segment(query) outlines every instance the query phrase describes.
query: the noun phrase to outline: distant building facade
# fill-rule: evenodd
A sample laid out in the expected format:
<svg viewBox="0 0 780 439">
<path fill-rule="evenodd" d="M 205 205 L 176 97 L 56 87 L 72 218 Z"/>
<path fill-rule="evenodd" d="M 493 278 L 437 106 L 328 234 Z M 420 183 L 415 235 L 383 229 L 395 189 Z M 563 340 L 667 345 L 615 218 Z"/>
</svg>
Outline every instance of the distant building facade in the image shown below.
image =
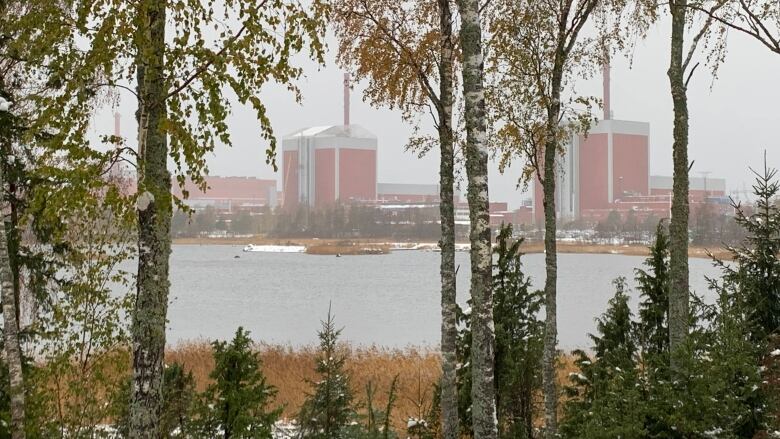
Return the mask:
<svg viewBox="0 0 780 439">
<path fill-rule="evenodd" d="M 610 107 L 610 83 L 609 64 L 604 65 L 603 78 L 604 115 L 602 120 L 585 135 L 575 135 L 564 147 L 556 169 L 556 191 L 554 195 L 557 219 L 564 221 L 582 220 L 592 223 L 604 220 L 613 210 L 622 215 L 628 212 L 640 217 L 653 215 L 660 218 L 669 218 L 673 177 L 649 175 L 649 124 L 645 122 L 618 120 L 613 119 Z M 729 210 L 724 179 L 690 177 L 689 200 L 692 212 L 703 206 L 716 206 L 723 211 Z M 538 179 L 534 179 L 531 208 L 534 221 L 537 226 L 544 225 L 543 193 L 542 186 Z M 526 211 L 519 216 L 528 216 Z"/>
<path fill-rule="evenodd" d="M 184 203 L 192 209 L 199 210 L 211 207 L 221 212 L 236 212 L 244 210 L 252 212 L 258 211 L 266 207 L 273 208 L 277 206 L 277 180 L 263 179 L 252 177 L 231 177 L 205 176 L 207 188 L 204 193 L 196 184 L 189 180 L 185 182 L 184 190 L 188 193 L 187 199 L 183 199 L 183 190 L 175 180 L 172 185 L 172 191 L 175 196 L 182 198 Z"/>
<path fill-rule="evenodd" d="M 381 203 L 433 203 L 438 204 L 440 199 L 440 186 L 437 184 L 417 184 L 395 183 L 378 183 L 377 188 L 377 201 Z M 460 194 L 455 190 L 454 197 L 455 204 L 460 201 Z"/>
<path fill-rule="evenodd" d="M 649 124 L 644 122 L 613 120 L 602 120 L 585 135 L 577 135 L 566 144 L 556 174 L 556 208 L 559 219 L 566 220 L 575 220 L 587 215 L 589 211 L 608 209 L 616 202 L 628 196 L 649 194 L 650 181 L 649 170 Z M 537 179 L 534 183 L 534 216 L 537 224 L 543 224 L 543 190 Z"/>
<path fill-rule="evenodd" d="M 375 201 L 377 197 L 377 137 L 366 129 L 358 125 L 334 125 L 308 128 L 299 130 L 284 137 L 282 162 L 283 176 L 283 195 L 285 208 L 295 208 L 301 205 L 318 208 L 334 204 L 336 202 Z"/>
<path fill-rule="evenodd" d="M 689 198 L 691 202 L 701 202 L 708 198 L 726 197 L 726 183 L 725 179 L 719 178 L 697 177 L 689 177 Z M 650 195 L 669 197 L 672 193 L 673 177 L 669 176 L 650 176 Z"/>
</svg>

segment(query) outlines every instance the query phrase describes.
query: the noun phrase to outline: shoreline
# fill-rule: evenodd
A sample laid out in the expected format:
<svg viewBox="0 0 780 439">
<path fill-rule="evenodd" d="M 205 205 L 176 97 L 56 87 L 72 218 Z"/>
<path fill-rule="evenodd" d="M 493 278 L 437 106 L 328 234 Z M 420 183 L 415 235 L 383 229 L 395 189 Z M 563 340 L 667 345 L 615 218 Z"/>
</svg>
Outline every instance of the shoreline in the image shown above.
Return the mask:
<svg viewBox="0 0 780 439">
<path fill-rule="evenodd" d="M 259 235 L 249 237 L 183 238 L 172 238 L 172 245 L 227 245 L 244 246 L 250 244 L 256 245 L 305 246 L 308 254 L 320 255 L 345 254 L 385 254 L 389 251 L 388 247 L 395 243 L 387 239 L 325 239 L 311 238 L 291 239 L 269 238 Z M 564 242 L 558 241 L 556 250 L 561 254 L 608 254 L 634 256 L 646 256 L 650 254 L 648 246 L 633 244 L 616 245 L 612 244 L 593 244 Z M 689 246 L 689 258 L 697 258 L 710 259 L 709 251 L 716 257 L 725 260 L 730 259 L 730 253 L 721 247 L 715 247 Z M 536 254 L 544 252 L 544 242 L 525 242 L 521 247 L 521 251 L 526 254 Z M 350 252 L 348 248 L 363 249 L 369 248 L 374 249 L 382 248 L 382 252 Z M 437 243 L 418 243 L 427 247 L 435 247 Z M 399 243 L 403 244 L 415 244 L 413 243 Z"/>
</svg>

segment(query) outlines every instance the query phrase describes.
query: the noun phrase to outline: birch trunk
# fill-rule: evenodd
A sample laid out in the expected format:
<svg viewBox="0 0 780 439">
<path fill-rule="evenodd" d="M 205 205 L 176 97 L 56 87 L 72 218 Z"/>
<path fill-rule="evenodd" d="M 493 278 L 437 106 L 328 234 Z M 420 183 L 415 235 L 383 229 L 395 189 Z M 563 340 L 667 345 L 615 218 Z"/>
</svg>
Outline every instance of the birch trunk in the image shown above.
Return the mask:
<svg viewBox="0 0 780 439">
<path fill-rule="evenodd" d="M 486 140 L 486 125 L 485 98 L 483 86 L 483 61 L 479 0 L 459 0 L 461 20 L 460 34 L 463 62 L 462 72 L 464 92 L 467 139 L 465 152 L 468 183 L 468 200 L 470 216 L 472 327 L 472 416 L 475 439 L 495 439 L 497 435 L 497 425 L 494 380 L 494 332 L 492 310 L 492 260 L 491 233 L 489 225 L 488 165 L 488 154 Z"/>
<path fill-rule="evenodd" d="M 11 439 L 23 439 L 25 435 L 24 427 L 25 419 L 25 393 L 20 342 L 19 341 L 19 331 L 14 284 L 7 239 L 8 238 L 4 219 L 0 217 L 0 280 L 2 291 L 2 302 L 4 325 L 4 347 L 7 365 L 9 370 L 11 425 Z M 0 189 L 4 188 L 4 178 L 2 168 L 0 166 Z"/>
<path fill-rule="evenodd" d="M 459 439 L 458 397 L 456 367 L 456 343 L 457 337 L 455 251 L 454 193 L 454 149 L 452 125 L 453 77 L 452 57 L 454 53 L 452 35 L 452 13 L 449 0 L 439 0 L 439 7 L 441 34 L 441 55 L 439 113 L 440 173 L 441 265 L 440 269 L 441 283 L 441 310 L 442 314 L 441 335 L 442 369 L 441 387 L 442 439 Z"/>
<path fill-rule="evenodd" d="M 557 152 L 558 124 L 561 106 L 560 101 L 560 90 L 562 74 L 562 67 L 557 67 L 553 72 L 551 104 L 548 108 L 547 131 L 546 140 L 544 148 L 543 195 L 543 203 L 545 227 L 545 235 L 544 239 L 546 276 L 544 289 L 545 295 L 545 311 L 546 315 L 543 354 L 543 383 L 545 427 L 545 438 L 553 438 L 557 436 L 557 413 L 558 395 L 556 383 L 557 339 L 557 260 L 555 192 L 556 188 L 555 165 Z"/>
<path fill-rule="evenodd" d="M 680 363 L 678 354 L 680 346 L 685 342 L 688 332 L 689 296 L 688 239 L 689 206 L 688 201 L 689 178 L 688 173 L 688 116 L 686 87 L 684 82 L 683 51 L 687 4 L 687 0 L 677 0 L 669 2 L 672 16 L 671 50 L 670 65 L 667 73 L 669 78 L 674 111 L 673 146 L 673 189 L 670 228 L 670 283 L 669 306 L 669 334 L 672 369 L 678 369 Z"/>
<path fill-rule="evenodd" d="M 130 411 L 130 425 L 129 438 L 160 438 L 159 421 L 162 403 L 162 379 L 166 318 L 169 287 L 170 223 L 172 211 L 171 202 L 171 179 L 167 167 L 168 148 L 166 134 L 160 130 L 160 126 L 165 117 L 165 101 L 166 93 L 163 62 L 165 46 L 165 3 L 145 0 L 140 2 L 141 21 L 145 23 L 141 28 L 138 40 L 139 128 L 139 193 L 137 207 L 139 234 L 139 256 L 137 282 L 137 294 L 132 323 L 133 357 L 133 384 Z"/>
</svg>

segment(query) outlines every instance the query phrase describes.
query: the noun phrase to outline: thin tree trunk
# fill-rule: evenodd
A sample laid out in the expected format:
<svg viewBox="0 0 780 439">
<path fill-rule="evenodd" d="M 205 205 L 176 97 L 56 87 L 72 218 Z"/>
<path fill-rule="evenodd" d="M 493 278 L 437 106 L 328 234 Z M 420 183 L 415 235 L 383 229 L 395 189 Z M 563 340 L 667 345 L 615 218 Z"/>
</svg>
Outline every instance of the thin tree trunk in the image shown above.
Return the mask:
<svg viewBox="0 0 780 439">
<path fill-rule="evenodd" d="M 688 173 L 688 116 L 686 87 L 684 82 L 683 59 L 683 49 L 687 4 L 686 0 L 670 1 L 670 8 L 672 15 L 671 54 L 668 75 L 670 82 L 674 113 L 673 148 L 673 192 L 670 227 L 670 283 L 669 306 L 669 334 L 671 367 L 676 370 L 680 365 L 678 353 L 681 345 L 685 342 L 688 332 L 689 296 L 688 239 L 689 206 L 688 201 L 689 178 Z"/>
<path fill-rule="evenodd" d="M 472 378 L 472 417 L 475 439 L 495 439 L 497 435 L 497 418 L 495 401 L 494 356 L 495 343 L 492 296 L 492 260 L 491 233 L 489 225 L 488 166 L 485 101 L 483 82 L 484 69 L 481 37 L 480 4 L 478 0 L 460 0 L 461 29 L 460 34 L 463 62 L 462 74 L 463 78 L 467 138 L 466 145 L 466 165 L 468 181 L 468 200 L 470 216 L 472 327 L 472 347 L 471 356 Z"/>
<path fill-rule="evenodd" d="M 7 365 L 9 370 L 10 390 L 11 428 L 12 439 L 23 439 L 25 435 L 24 427 L 25 419 L 25 393 L 20 342 L 19 337 L 19 330 L 15 292 L 4 218 L 0 218 L 0 279 L 2 291 L 2 301 L 4 325 L 4 346 Z M 0 189 L 4 188 L 4 181 L 2 168 L 0 165 Z"/>
<path fill-rule="evenodd" d="M 557 249 L 556 234 L 557 230 L 555 198 L 556 184 L 556 159 L 558 152 L 558 144 L 561 107 L 561 90 L 564 66 L 568 54 L 565 48 L 565 29 L 559 29 L 558 46 L 555 53 L 551 81 L 551 95 L 547 110 L 546 132 L 543 167 L 543 202 L 545 226 L 545 261 L 546 275 L 544 291 L 545 295 L 545 310 L 546 314 L 543 353 L 543 387 L 545 415 L 545 438 L 557 438 L 558 428 L 557 420 L 558 392 L 556 383 L 557 361 Z M 569 5 L 564 10 L 569 11 Z"/>
<path fill-rule="evenodd" d="M 545 437 L 554 438 L 557 434 L 557 410 L 558 396 L 556 384 L 557 338 L 557 253 L 556 232 L 555 191 L 556 187 L 555 164 L 557 152 L 558 116 L 560 109 L 560 79 L 559 86 L 552 89 L 553 97 L 552 108 L 548 109 L 547 136 L 544 149 L 543 200 L 545 227 L 545 235 L 544 239 L 546 276 L 544 289 L 545 295 L 545 311 L 546 315 L 543 354 L 543 387 L 545 414 Z"/>
<path fill-rule="evenodd" d="M 162 403 L 162 378 L 166 320 L 169 286 L 170 224 L 172 212 L 170 175 L 167 168 L 168 147 L 166 134 L 159 129 L 166 112 L 165 99 L 166 92 L 163 67 L 165 44 L 165 3 L 145 0 L 140 2 L 141 21 L 146 23 L 141 29 L 138 41 L 139 125 L 139 192 L 137 209 L 139 232 L 139 257 L 137 281 L 137 294 L 132 323 L 133 355 L 133 385 L 130 412 L 130 438 L 160 438 L 159 421 Z"/>
<path fill-rule="evenodd" d="M 452 58 L 454 54 L 452 36 L 452 13 L 449 0 L 439 0 L 439 6 L 441 33 L 441 59 L 439 113 L 440 169 L 440 177 L 441 261 L 440 273 L 441 277 L 441 310 L 442 314 L 441 335 L 442 369 L 441 387 L 442 439 L 458 439 L 459 433 L 458 398 L 456 364 L 456 341 L 457 337 L 455 251 L 454 192 L 454 147 L 452 126 L 453 76 Z"/>
</svg>

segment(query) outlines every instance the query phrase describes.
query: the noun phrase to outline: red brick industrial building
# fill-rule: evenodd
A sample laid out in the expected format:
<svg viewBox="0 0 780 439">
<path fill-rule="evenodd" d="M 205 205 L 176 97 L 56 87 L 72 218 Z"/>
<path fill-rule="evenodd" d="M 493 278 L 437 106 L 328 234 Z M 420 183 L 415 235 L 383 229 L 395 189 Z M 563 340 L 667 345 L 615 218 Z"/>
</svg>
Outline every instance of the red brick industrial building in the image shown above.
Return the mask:
<svg viewBox="0 0 780 439">
<path fill-rule="evenodd" d="M 283 195 L 285 208 L 294 208 L 300 205 L 306 205 L 317 208 L 328 206 L 336 202 L 374 201 L 377 197 L 377 137 L 367 130 L 357 125 L 335 125 L 307 128 L 295 132 L 283 138 L 283 158 L 282 162 L 283 178 Z"/>
<path fill-rule="evenodd" d="M 321 126 L 302 129 L 285 136 L 283 140 L 282 166 L 283 182 L 282 189 L 285 209 L 292 209 L 302 205 L 317 208 L 325 207 L 338 201 L 343 202 L 375 201 L 377 197 L 377 136 L 358 125 L 351 124 L 349 118 L 349 74 L 344 75 L 344 119 L 342 125 Z"/>
<path fill-rule="evenodd" d="M 587 135 L 577 135 L 566 144 L 556 172 L 556 212 L 558 219 L 566 221 L 581 220 L 593 223 L 605 219 L 612 210 L 624 214 L 630 210 L 640 217 L 652 214 L 661 218 L 668 217 L 672 177 L 651 176 L 649 172 L 649 124 L 645 122 L 618 120 L 613 119 L 610 107 L 609 65 L 604 67 L 604 117 L 599 123 L 591 128 Z M 705 203 L 725 206 L 725 180 L 690 177 L 690 200 L 692 212 Z M 541 184 L 535 179 L 533 193 L 533 217 L 536 225 L 544 224 L 543 195 Z"/>
<path fill-rule="evenodd" d="M 230 177 L 206 176 L 207 189 L 203 193 L 199 187 L 189 180 L 185 184 L 185 189 L 188 193 L 188 197 L 183 203 L 196 210 L 212 207 L 221 212 L 235 212 L 243 210 L 256 211 L 266 207 L 277 207 L 277 185 L 276 180 L 260 179 L 253 177 Z M 177 197 L 182 198 L 182 190 L 175 180 L 172 185 L 172 191 Z"/>
</svg>

